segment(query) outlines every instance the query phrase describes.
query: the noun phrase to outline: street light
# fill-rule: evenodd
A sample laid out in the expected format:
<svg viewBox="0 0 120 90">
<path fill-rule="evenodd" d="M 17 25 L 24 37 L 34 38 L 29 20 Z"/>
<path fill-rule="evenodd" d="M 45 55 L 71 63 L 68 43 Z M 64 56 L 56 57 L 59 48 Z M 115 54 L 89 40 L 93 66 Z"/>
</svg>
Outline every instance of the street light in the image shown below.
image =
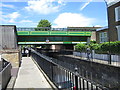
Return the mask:
<svg viewBox="0 0 120 90">
<path fill-rule="evenodd" d="M 106 0 L 103 1 L 105 2 L 107 9 L 107 14 L 108 26 L 108 36 L 109 48 L 109 59 L 108 64 L 111 64 L 111 54 L 110 41 L 110 36 L 109 23 L 109 13 L 108 8 L 108 4 Z"/>
</svg>

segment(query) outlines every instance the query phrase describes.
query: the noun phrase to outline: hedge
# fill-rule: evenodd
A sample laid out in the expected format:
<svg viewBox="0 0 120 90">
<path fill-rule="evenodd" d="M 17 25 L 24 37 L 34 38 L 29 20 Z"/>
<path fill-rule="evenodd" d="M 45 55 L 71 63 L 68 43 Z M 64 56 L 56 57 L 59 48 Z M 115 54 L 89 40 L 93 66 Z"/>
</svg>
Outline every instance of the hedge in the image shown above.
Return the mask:
<svg viewBox="0 0 120 90">
<path fill-rule="evenodd" d="M 91 43 L 88 45 L 84 44 L 80 44 L 82 43 L 76 45 L 75 48 L 76 50 L 82 52 L 86 51 L 87 46 L 88 47 L 92 50 L 95 50 L 96 53 L 109 53 L 109 50 L 111 54 L 120 54 L 120 41 L 116 41 L 114 42 L 107 42 L 99 44 Z"/>
<path fill-rule="evenodd" d="M 87 47 L 87 45 L 85 44 L 80 43 L 76 45 L 75 48 L 76 51 L 85 52 Z"/>
</svg>

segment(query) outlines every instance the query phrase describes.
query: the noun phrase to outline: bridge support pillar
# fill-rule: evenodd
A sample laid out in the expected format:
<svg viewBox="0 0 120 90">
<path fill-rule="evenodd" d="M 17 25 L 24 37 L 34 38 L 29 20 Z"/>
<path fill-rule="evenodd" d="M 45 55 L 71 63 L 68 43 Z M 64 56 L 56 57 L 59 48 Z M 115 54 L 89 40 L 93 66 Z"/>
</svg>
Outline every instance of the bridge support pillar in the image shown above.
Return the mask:
<svg viewBox="0 0 120 90">
<path fill-rule="evenodd" d="M 62 47 L 62 45 L 51 45 L 51 48 L 49 49 L 56 49 L 60 50 Z"/>
<path fill-rule="evenodd" d="M 89 45 L 90 41 L 90 37 L 87 37 L 87 42 Z"/>
<path fill-rule="evenodd" d="M 55 49 L 59 50 L 62 49 L 62 50 L 66 49 L 70 50 L 74 50 L 74 45 L 70 44 L 66 44 L 64 45 L 51 45 L 51 48 L 49 49 Z"/>
</svg>

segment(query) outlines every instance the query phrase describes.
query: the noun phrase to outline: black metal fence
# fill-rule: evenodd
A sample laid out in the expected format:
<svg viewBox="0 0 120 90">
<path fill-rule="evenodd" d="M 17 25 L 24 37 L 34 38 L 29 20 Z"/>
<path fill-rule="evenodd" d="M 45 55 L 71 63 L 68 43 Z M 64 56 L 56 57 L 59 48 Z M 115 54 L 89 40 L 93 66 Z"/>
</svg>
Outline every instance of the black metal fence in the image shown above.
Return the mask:
<svg viewBox="0 0 120 90">
<path fill-rule="evenodd" d="M 80 71 L 78 67 L 77 69 L 77 66 L 61 61 L 60 61 L 56 59 L 54 59 L 39 53 L 33 50 L 32 50 L 31 54 L 32 58 L 36 61 L 41 68 L 46 74 L 55 85 L 60 89 L 65 89 L 69 90 L 67 89 L 74 90 L 106 90 L 108 89 L 104 87 L 80 75 L 79 72 Z"/>
</svg>

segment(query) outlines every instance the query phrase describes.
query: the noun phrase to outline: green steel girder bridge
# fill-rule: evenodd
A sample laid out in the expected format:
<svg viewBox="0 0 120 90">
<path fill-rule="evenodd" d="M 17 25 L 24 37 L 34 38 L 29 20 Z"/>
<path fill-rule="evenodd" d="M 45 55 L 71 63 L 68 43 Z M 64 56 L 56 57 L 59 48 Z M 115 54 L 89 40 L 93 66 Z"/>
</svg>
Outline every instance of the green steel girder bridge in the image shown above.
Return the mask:
<svg viewBox="0 0 120 90">
<path fill-rule="evenodd" d="M 25 44 L 76 44 L 82 42 L 87 42 L 88 38 L 91 36 L 91 32 L 96 30 L 98 28 L 94 27 L 88 27 L 84 28 L 86 27 L 76 28 L 69 28 L 71 27 L 67 28 L 32 28 L 18 27 L 17 30 L 18 40 L 18 44 L 22 44 L 20 45 Z"/>
</svg>

